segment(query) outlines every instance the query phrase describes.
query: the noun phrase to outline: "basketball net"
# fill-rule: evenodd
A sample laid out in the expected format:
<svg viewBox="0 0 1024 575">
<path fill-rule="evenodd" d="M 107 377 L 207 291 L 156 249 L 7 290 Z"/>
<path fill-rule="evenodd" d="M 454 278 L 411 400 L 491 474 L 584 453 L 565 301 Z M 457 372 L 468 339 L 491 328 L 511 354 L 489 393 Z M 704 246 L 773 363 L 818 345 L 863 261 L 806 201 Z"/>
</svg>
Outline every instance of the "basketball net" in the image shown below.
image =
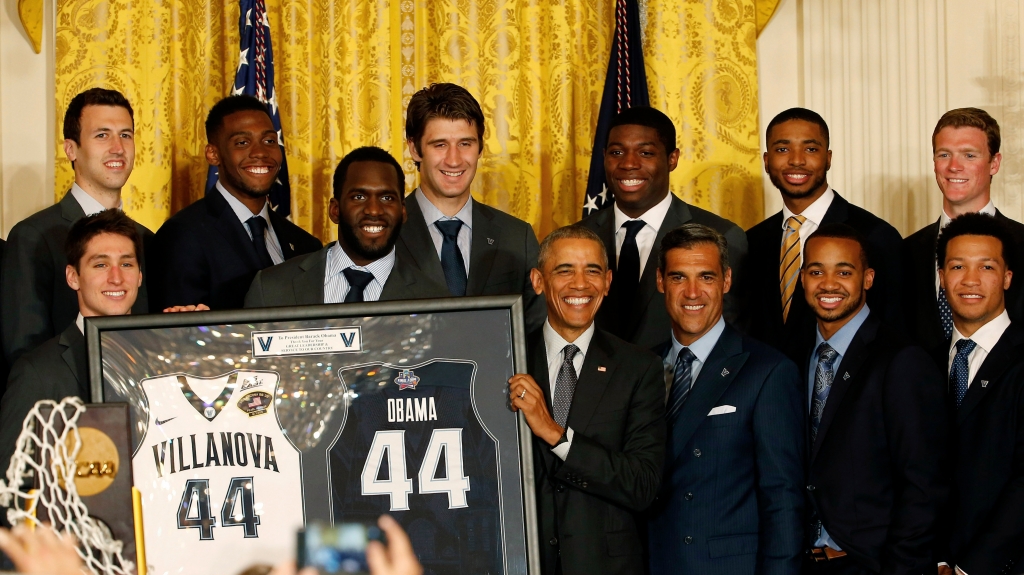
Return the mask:
<svg viewBox="0 0 1024 575">
<path fill-rule="evenodd" d="M 78 542 L 77 551 L 92 573 L 107 575 L 128 575 L 134 572 L 134 565 L 122 557 L 123 542 L 113 539 L 107 527 L 90 516 L 87 508 L 78 495 L 75 480 L 77 468 L 76 458 L 82 446 L 77 421 L 86 408 L 82 400 L 76 397 L 68 397 L 59 402 L 44 400 L 37 402 L 26 417 L 6 474 L 6 481 L 0 479 L 0 506 L 7 507 L 7 518 L 11 525 L 26 524 L 33 527 L 41 524 L 36 518 L 43 514 L 57 535 L 73 534 Z M 38 488 L 24 487 L 25 483 L 31 484 L 34 480 Z"/>
</svg>

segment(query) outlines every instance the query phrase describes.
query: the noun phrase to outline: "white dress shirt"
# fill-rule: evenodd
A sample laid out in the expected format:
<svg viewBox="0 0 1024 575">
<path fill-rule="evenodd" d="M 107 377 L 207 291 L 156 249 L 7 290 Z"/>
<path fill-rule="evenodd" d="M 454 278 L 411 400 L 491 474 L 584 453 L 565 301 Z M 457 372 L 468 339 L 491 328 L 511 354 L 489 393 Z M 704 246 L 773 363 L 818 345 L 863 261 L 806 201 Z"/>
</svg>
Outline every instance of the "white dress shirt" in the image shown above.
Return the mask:
<svg viewBox="0 0 1024 575">
<path fill-rule="evenodd" d="M 952 218 L 946 214 L 944 210 L 940 210 L 939 229 L 940 232 L 951 222 Z M 986 206 L 981 209 L 978 213 L 986 214 L 995 217 L 997 212 L 993 202 L 990 200 Z M 936 259 L 935 287 L 936 297 L 938 297 L 938 292 L 940 288 L 940 284 L 938 272 L 939 263 Z"/>
<path fill-rule="evenodd" d="M 695 357 L 691 365 L 691 390 L 699 375 L 701 368 L 707 360 L 724 331 L 726 324 L 724 317 L 720 317 L 712 328 L 688 347 Z M 666 391 L 670 392 L 671 386 L 674 380 L 674 373 L 676 360 L 684 346 L 676 340 L 675 335 L 672 334 L 671 341 L 672 345 L 668 355 L 663 359 L 666 376 Z"/>
<path fill-rule="evenodd" d="M 947 377 L 951 370 L 953 360 L 956 354 L 956 342 L 962 339 L 969 339 L 976 344 L 975 348 L 968 356 L 969 373 L 968 382 L 969 387 L 987 357 L 1011 323 L 1008 313 L 1005 309 L 1001 314 L 981 327 L 969 338 L 965 338 L 954 325 L 946 370 Z"/>
<path fill-rule="evenodd" d="M 374 278 L 365 287 L 363 291 L 363 298 L 365 302 L 378 301 L 386 282 L 394 267 L 396 255 L 396 251 L 394 247 L 387 255 L 364 266 L 357 266 L 336 241 L 328 250 L 324 282 L 324 304 L 342 303 L 349 291 L 349 283 L 342 270 L 352 268 L 372 274 Z"/>
<path fill-rule="evenodd" d="M 821 224 L 823 219 L 835 197 L 835 192 L 830 187 L 816 200 L 800 214 L 795 214 L 791 211 L 784 204 L 782 210 L 782 230 L 785 232 L 789 218 L 795 215 L 800 215 L 805 216 L 806 220 L 799 229 L 799 238 L 802 263 L 805 244 L 807 239 Z"/>
<path fill-rule="evenodd" d="M 79 313 L 76 319 L 76 324 L 79 329 L 83 334 L 84 336 L 84 319 L 83 314 Z"/>
<path fill-rule="evenodd" d="M 593 322 L 574 342 L 568 342 L 557 333 L 546 319 L 543 329 L 543 334 L 547 359 L 550 390 L 550 396 L 553 402 L 557 385 L 557 378 L 563 362 L 563 350 L 566 345 L 575 344 L 580 351 L 573 357 L 573 366 L 578 377 L 595 331 L 595 326 Z M 567 442 L 552 448 L 552 452 L 564 461 L 569 453 L 573 437 L 573 430 L 566 425 L 566 434 Z"/>
<path fill-rule="evenodd" d="M 640 276 L 636 279 L 642 277 L 646 264 L 655 244 L 658 232 L 670 208 L 673 195 L 670 190 L 663 200 L 648 210 L 638 218 L 631 218 L 622 212 L 617 203 L 613 204 L 615 232 L 615 252 L 617 264 L 626 235 L 626 229 L 622 227 L 624 223 L 636 219 L 642 220 L 646 225 L 637 233 L 636 240 L 640 261 Z"/>
<path fill-rule="evenodd" d="M 472 238 L 472 209 L 473 199 L 471 195 L 467 202 L 453 218 L 445 215 L 427 199 L 418 187 L 412 194 L 421 210 L 428 230 L 435 247 L 435 250 L 440 260 L 443 241 L 443 236 L 439 229 L 433 223 L 438 221 L 460 220 L 463 224 L 458 232 L 457 244 L 462 254 L 468 279 L 470 271 L 470 261 Z"/>
<path fill-rule="evenodd" d="M 274 264 L 281 264 L 284 260 L 283 251 L 274 231 L 269 214 L 269 201 L 265 202 L 262 209 L 258 214 L 254 214 L 240 201 L 224 188 L 218 179 L 215 186 L 227 202 L 241 223 L 248 236 L 252 241 L 252 234 L 246 222 L 255 215 L 261 215 L 266 222 L 265 241 L 267 249 Z"/>
<path fill-rule="evenodd" d="M 76 183 L 73 183 L 70 191 L 74 198 L 82 208 L 86 216 L 94 215 L 106 209 L 102 204 L 90 195 Z M 121 201 L 117 207 L 118 211 L 123 209 L 123 201 Z"/>
</svg>

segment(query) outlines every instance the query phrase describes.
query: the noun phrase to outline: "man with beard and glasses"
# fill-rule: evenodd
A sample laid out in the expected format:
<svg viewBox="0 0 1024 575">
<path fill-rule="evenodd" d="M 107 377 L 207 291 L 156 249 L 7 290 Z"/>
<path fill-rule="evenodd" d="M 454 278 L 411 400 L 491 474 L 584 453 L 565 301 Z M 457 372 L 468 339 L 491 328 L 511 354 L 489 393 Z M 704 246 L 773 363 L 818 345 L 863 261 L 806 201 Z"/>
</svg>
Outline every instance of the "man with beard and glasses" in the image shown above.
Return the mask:
<svg viewBox="0 0 1024 575">
<path fill-rule="evenodd" d="M 207 143 L 205 151 L 207 162 L 219 168 L 219 178 L 214 188 L 207 190 L 206 195 L 167 220 L 156 234 L 153 252 L 155 265 L 151 311 L 158 311 L 171 306 L 204 303 L 214 310 L 242 308 L 246 291 L 258 271 L 294 257 L 319 250 L 323 246 L 319 240 L 278 214 L 271 207 L 267 197 L 281 167 L 283 152 L 265 104 L 250 96 L 228 96 L 213 106 L 206 121 Z"/>
<path fill-rule="evenodd" d="M 807 305 L 817 318 L 814 345 L 805 349 L 801 365 L 806 379 L 806 399 L 809 413 L 808 512 L 809 524 L 805 574 L 935 573 L 936 519 L 949 489 L 944 458 L 948 434 L 945 413 L 945 380 L 928 354 L 884 322 L 884 318 L 869 306 L 867 293 L 876 278 L 863 236 L 851 226 L 826 223 L 807 238 L 801 275 Z"/>
<path fill-rule="evenodd" d="M 395 245 L 406 217 L 404 191 L 405 175 L 399 163 L 385 150 L 375 147 L 361 147 L 342 158 L 334 174 L 333 187 L 334 193 L 329 210 L 331 221 L 338 224 L 338 242 L 310 254 L 258 272 L 245 298 L 245 308 L 443 297 L 450 296 L 446 288 L 433 282 L 415 267 L 396 254 Z"/>
<path fill-rule="evenodd" d="M 783 209 L 747 231 L 749 251 L 745 276 L 751 280 L 743 282 L 744 317 L 740 323 L 748 334 L 780 348 L 795 359 L 813 336 L 814 317 L 804 300 L 804 292 L 799 278 L 806 238 L 820 226 L 830 223 L 844 223 L 857 230 L 866 238 L 865 247 L 876 271 L 874 286 L 868 297 L 868 302 L 876 313 L 898 325 L 901 319 L 902 277 L 901 236 L 894 227 L 867 211 L 850 203 L 829 187 L 827 176 L 831 161 L 828 126 L 819 114 L 807 109 L 793 108 L 781 113 L 771 120 L 766 131 L 767 150 L 764 155 L 765 170 L 783 198 Z"/>
</svg>

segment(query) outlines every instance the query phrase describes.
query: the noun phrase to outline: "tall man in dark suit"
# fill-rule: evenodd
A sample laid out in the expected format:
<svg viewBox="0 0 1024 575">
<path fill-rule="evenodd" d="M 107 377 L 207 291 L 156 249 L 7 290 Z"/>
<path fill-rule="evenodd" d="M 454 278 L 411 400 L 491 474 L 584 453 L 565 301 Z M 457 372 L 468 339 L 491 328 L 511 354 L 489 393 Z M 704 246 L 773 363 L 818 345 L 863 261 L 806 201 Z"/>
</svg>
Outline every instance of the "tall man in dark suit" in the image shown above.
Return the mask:
<svg viewBox="0 0 1024 575">
<path fill-rule="evenodd" d="M 739 285 L 747 252 L 747 241 L 742 229 L 735 224 L 710 212 L 684 202 L 669 191 L 669 174 L 676 168 L 680 152 L 676 145 L 676 130 L 670 118 L 658 110 L 647 107 L 635 107 L 622 112 L 613 120 L 604 154 L 607 187 L 614 197 L 613 208 L 594 213 L 579 223 L 596 232 L 605 244 L 610 262 L 614 262 L 615 279 L 608 297 L 597 315 L 598 326 L 641 347 L 650 348 L 662 342 L 670 328 L 670 319 L 664 304 L 664 296 L 656 289 L 657 247 L 667 233 L 688 221 L 705 225 L 724 235 L 728 241 L 734 284 Z M 724 313 L 727 320 L 735 321 L 741 311 L 735 290 L 725 296 Z"/>
<path fill-rule="evenodd" d="M 991 198 L 991 183 L 1001 164 L 1001 138 L 999 125 L 986 111 L 975 108 L 961 108 L 945 112 L 936 125 L 932 137 L 934 170 L 937 184 L 943 196 L 942 208 L 938 220 L 907 237 L 903 243 L 906 272 L 905 306 L 911 334 L 917 342 L 929 350 L 945 344 L 952 336 L 953 323 L 951 311 L 944 292 L 939 284 L 938 265 L 934 257 L 938 234 L 953 218 L 966 213 L 982 213 L 994 216 L 1003 222 L 1018 245 L 1024 245 L 1024 225 L 1008 218 L 996 209 Z M 1014 282 L 1007 291 L 1004 302 L 1011 321 L 1024 322 L 1024 282 Z"/>
<path fill-rule="evenodd" d="M 937 515 L 949 489 L 944 462 L 946 430 L 943 378 L 928 354 L 891 327 L 866 302 L 875 277 L 862 235 L 845 224 L 824 224 L 806 240 L 802 277 L 806 302 L 817 318 L 814 345 L 804 352 L 805 401 L 810 414 L 810 454 L 807 487 L 811 525 L 808 536 L 807 573 L 846 574 L 863 573 L 922 574 L 935 572 L 934 552 Z"/>
<path fill-rule="evenodd" d="M 79 310 L 77 297 L 65 280 L 65 240 L 73 223 L 86 215 L 92 215 L 105 209 L 122 208 L 121 190 L 132 170 L 134 162 L 134 123 L 132 106 L 119 91 L 94 88 L 76 95 L 69 104 L 63 123 L 64 150 L 74 169 L 75 179 L 70 191 L 55 205 L 42 210 L 15 225 L 9 235 L 0 275 L 0 304 L 4 354 L 11 365 L 22 354 L 63 331 L 73 322 Z M 136 301 L 135 313 L 144 313 L 149 309 L 145 282 Z M 143 241 L 147 242 L 152 233 L 142 225 L 136 224 Z M 140 264 L 145 272 L 144 259 L 140 253 Z"/>
<path fill-rule="evenodd" d="M 362 147 L 351 152 L 343 158 L 336 169 L 333 182 L 334 196 L 330 203 L 330 218 L 338 227 L 338 241 L 320 250 L 258 272 L 246 297 L 245 307 L 260 307 L 443 297 L 449 296 L 447 288 L 433 283 L 414 266 L 396 256 L 395 244 L 405 219 L 404 174 L 400 164 L 385 150 L 375 147 Z"/>
<path fill-rule="evenodd" d="M 901 253 L 901 237 L 894 227 L 867 211 L 851 204 L 829 187 L 827 176 L 831 161 L 828 126 L 818 113 L 802 108 L 793 108 L 780 113 L 770 122 L 766 131 L 767 150 L 764 155 L 765 170 L 782 195 L 784 208 L 746 232 L 750 247 L 747 274 L 750 279 L 742 287 L 744 292 L 745 318 L 741 323 L 748 334 L 781 349 L 795 359 L 799 359 L 813 338 L 814 315 L 807 305 L 799 278 L 806 238 L 818 227 L 830 223 L 844 223 L 859 231 L 866 239 L 866 249 L 876 272 L 874 286 L 868 296 L 868 302 L 876 313 L 898 325 L 901 319 L 903 268 Z"/>
<path fill-rule="evenodd" d="M 635 514 L 648 507 L 656 495 L 661 477 L 665 440 L 663 370 L 658 357 L 595 327 L 594 318 L 611 282 L 604 246 L 593 232 L 580 226 L 569 226 L 553 231 L 540 246 L 538 267 L 531 271 L 532 286 L 546 299 L 548 318 L 542 328 L 529 335 L 528 374 L 516 375 L 508 381 L 512 409 L 522 412 L 535 437 L 535 472 L 542 574 L 587 575 L 611 574 L 630 575 L 644 573 L 643 550 Z"/>
<path fill-rule="evenodd" d="M 1018 244 L 1002 219 L 977 212 L 954 218 L 938 235 L 937 260 L 941 263 L 940 280 L 952 312 L 954 326 L 952 339 L 940 355 L 940 362 L 948 371 L 948 395 L 953 424 L 952 461 L 946 472 L 952 479 L 952 496 L 942 520 L 939 550 L 940 574 L 978 575 L 992 573 L 1020 573 L 1024 565 L 1024 387 L 1024 329 L 1011 321 L 1004 303 L 1004 295 L 1010 287 Z"/>
<path fill-rule="evenodd" d="M 271 209 L 267 197 L 280 169 L 283 153 L 265 105 L 252 96 L 228 96 L 213 106 L 206 121 L 208 143 L 205 151 L 208 162 L 219 168 L 219 180 L 206 195 L 167 220 L 156 233 L 152 258 L 159 263 L 151 274 L 154 278 L 153 309 L 158 310 L 171 306 L 204 303 L 216 310 L 242 308 L 247 289 L 258 271 L 297 256 L 320 250 L 321 242 Z"/>
<path fill-rule="evenodd" d="M 529 332 L 539 328 L 544 320 L 544 302 L 532 289 L 529 274 L 537 259 L 538 242 L 532 227 L 524 221 L 474 200 L 470 190 L 483 149 L 484 117 L 478 102 L 467 90 L 454 84 L 439 82 L 413 94 L 408 106 L 406 125 L 407 146 L 420 172 L 420 186 L 406 203 L 407 219 L 397 245 L 398 255 L 412 263 L 433 282 L 447 287 L 452 296 L 523 294 L 525 318 Z"/>
<path fill-rule="evenodd" d="M 648 535 L 651 574 L 701 573 L 718 575 L 799 574 L 802 550 L 805 425 L 800 377 L 794 363 L 771 347 L 742 335 L 723 318 L 724 296 L 730 291 L 732 277 L 726 238 L 710 227 L 690 222 L 670 232 L 661 240 L 657 283 L 672 321 L 669 340 L 662 345 L 666 365 L 668 440 L 665 476 L 660 495 L 649 512 Z"/>
</svg>

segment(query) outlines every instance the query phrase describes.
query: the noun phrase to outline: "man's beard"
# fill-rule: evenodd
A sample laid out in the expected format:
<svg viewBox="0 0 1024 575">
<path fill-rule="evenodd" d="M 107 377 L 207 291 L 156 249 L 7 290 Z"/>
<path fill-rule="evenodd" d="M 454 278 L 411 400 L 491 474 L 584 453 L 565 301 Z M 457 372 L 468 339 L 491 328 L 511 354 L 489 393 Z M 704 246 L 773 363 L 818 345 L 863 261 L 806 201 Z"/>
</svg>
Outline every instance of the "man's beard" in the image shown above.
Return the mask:
<svg viewBox="0 0 1024 575">
<path fill-rule="evenodd" d="M 384 245 L 377 247 L 363 244 L 356 235 L 352 227 L 344 224 L 339 225 L 339 233 L 344 240 L 346 245 L 360 257 L 370 261 L 375 261 L 380 259 L 390 253 L 397 241 L 402 225 L 401 218 L 395 220 L 394 226 L 389 228 L 390 232 Z"/>
<path fill-rule="evenodd" d="M 772 183 L 783 195 L 791 199 L 803 199 L 813 195 L 827 182 L 827 173 L 822 175 L 817 179 L 813 181 L 813 185 L 805 192 L 796 192 L 788 189 L 785 181 L 780 177 L 770 173 L 769 176 Z"/>
<path fill-rule="evenodd" d="M 277 180 L 275 179 L 267 189 L 263 190 L 259 190 L 248 186 L 240 179 L 236 179 L 225 171 L 219 170 L 219 177 L 226 180 L 235 190 L 251 198 L 259 199 L 268 196 Z"/>
<path fill-rule="evenodd" d="M 851 300 L 847 299 L 847 305 L 841 307 L 833 310 L 825 310 L 815 309 L 816 314 L 819 319 L 826 322 L 834 322 L 843 320 L 853 315 L 858 311 L 866 297 L 866 291 L 861 289 L 860 296 L 855 300 Z M 834 292 L 822 292 L 824 293 L 815 294 L 815 298 L 825 295 L 844 295 Z"/>
</svg>

